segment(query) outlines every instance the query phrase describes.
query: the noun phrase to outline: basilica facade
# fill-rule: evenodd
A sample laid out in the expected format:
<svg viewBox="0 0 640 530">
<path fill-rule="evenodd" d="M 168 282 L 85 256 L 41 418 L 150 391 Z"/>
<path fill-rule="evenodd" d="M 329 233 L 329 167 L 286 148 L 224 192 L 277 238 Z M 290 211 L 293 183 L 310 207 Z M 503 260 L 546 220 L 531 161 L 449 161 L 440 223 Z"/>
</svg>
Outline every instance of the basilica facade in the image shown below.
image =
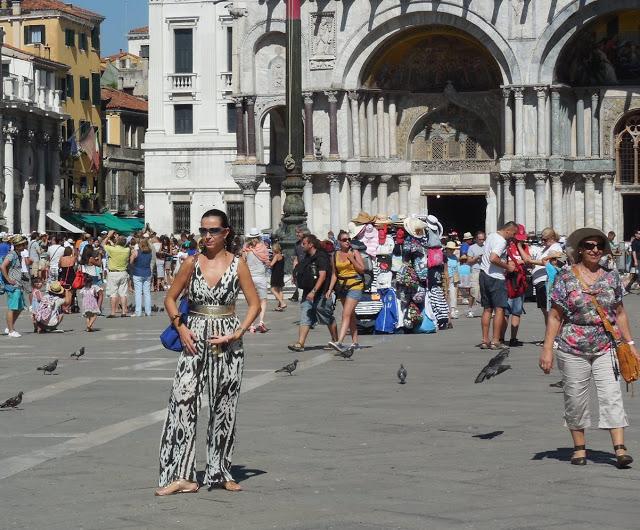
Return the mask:
<svg viewBox="0 0 640 530">
<path fill-rule="evenodd" d="M 454 0 L 447 2 L 416 0 L 307 0 L 302 2 L 302 36 L 304 119 L 305 124 L 304 197 L 310 230 L 322 235 L 345 226 L 361 209 L 373 214 L 433 213 L 449 228 L 494 230 L 500 223 L 514 219 L 533 232 L 552 225 L 562 235 L 587 224 L 627 236 L 640 225 L 639 147 L 640 139 L 640 10 L 636 0 Z M 285 144 L 285 1 L 277 0 L 225 2 L 231 34 L 231 84 L 227 99 L 236 129 L 232 149 L 220 149 L 220 168 L 206 185 L 223 191 L 209 194 L 225 209 L 225 193 L 235 202 L 242 196 L 242 222 L 245 227 L 277 228 L 282 214 Z M 181 1 L 181 17 L 199 5 L 219 3 Z"/>
</svg>

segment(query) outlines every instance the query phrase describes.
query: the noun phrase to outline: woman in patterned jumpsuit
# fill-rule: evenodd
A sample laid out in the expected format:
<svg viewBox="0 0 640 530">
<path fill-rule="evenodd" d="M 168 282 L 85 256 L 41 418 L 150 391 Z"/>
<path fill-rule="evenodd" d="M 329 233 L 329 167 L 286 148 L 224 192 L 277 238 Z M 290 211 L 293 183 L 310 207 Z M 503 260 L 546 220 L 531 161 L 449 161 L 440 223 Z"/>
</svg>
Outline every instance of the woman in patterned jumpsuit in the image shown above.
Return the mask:
<svg viewBox="0 0 640 530">
<path fill-rule="evenodd" d="M 180 355 L 171 393 L 160 448 L 160 472 L 159 487 L 155 493 L 159 496 L 198 491 L 199 485 L 196 479 L 195 444 L 197 422 L 203 392 L 207 389 L 209 397 L 209 419 L 207 435 L 207 462 L 203 484 L 210 486 L 219 486 L 230 491 L 238 491 L 242 488 L 233 480 L 230 471 L 235 438 L 235 420 L 244 360 L 242 335 L 260 312 L 260 302 L 246 263 L 227 250 L 233 240 L 234 235 L 225 213 L 219 210 L 209 210 L 202 217 L 200 229 L 202 252 L 190 258 L 180 270 L 167 294 L 165 301 L 166 312 L 177 329 L 184 348 Z M 243 292 L 248 305 L 247 315 L 241 325 L 235 313 L 235 304 L 240 288 Z M 186 323 L 182 323 L 177 306 L 177 298 L 188 287 L 189 311 Z"/>
</svg>

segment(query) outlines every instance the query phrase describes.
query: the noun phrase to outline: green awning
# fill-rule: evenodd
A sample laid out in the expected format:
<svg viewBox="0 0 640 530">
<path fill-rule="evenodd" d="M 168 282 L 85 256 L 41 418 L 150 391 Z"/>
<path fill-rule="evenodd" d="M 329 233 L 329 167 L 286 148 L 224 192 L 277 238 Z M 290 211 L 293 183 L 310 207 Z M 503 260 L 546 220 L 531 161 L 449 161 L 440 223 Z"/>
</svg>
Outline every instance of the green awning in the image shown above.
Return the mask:
<svg viewBox="0 0 640 530">
<path fill-rule="evenodd" d="M 132 217 L 118 217 L 119 221 L 126 224 L 132 232 L 138 231 L 143 229 L 145 225 L 145 221 L 144 218 Z"/>
<path fill-rule="evenodd" d="M 144 220 L 136 218 L 120 218 L 110 213 L 93 214 L 89 213 L 75 213 L 73 214 L 67 214 L 64 218 L 75 224 L 86 228 L 92 231 L 114 230 L 119 233 L 124 235 L 128 235 L 144 227 Z"/>
</svg>

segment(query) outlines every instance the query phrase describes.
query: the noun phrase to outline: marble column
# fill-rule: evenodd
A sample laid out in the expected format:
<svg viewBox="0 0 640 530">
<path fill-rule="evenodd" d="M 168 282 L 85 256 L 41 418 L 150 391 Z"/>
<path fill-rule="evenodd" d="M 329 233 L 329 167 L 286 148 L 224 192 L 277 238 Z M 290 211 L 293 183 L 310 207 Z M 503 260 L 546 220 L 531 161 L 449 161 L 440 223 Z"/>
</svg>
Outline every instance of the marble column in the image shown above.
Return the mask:
<svg viewBox="0 0 640 530">
<path fill-rule="evenodd" d="M 385 153 L 385 135 L 384 130 L 385 126 L 384 113 L 385 104 L 383 95 L 379 95 L 377 98 L 377 108 L 376 112 L 377 122 L 377 158 L 383 158 Z"/>
<path fill-rule="evenodd" d="M 596 176 L 595 174 L 583 174 L 584 181 L 584 211 L 585 227 L 595 227 L 595 184 L 594 180 Z"/>
<path fill-rule="evenodd" d="M 384 159 L 390 159 L 390 118 L 388 108 L 384 108 L 383 120 L 384 124 L 383 128 L 384 146 Z"/>
<path fill-rule="evenodd" d="M 391 158 L 397 158 L 397 109 L 395 96 L 391 95 L 388 99 L 389 127 L 389 145 L 390 149 L 389 153 Z"/>
<path fill-rule="evenodd" d="M 515 180 L 515 219 L 518 224 L 522 224 L 526 226 L 526 209 L 525 186 L 526 186 L 525 179 L 526 175 L 523 173 L 514 173 L 513 176 Z"/>
<path fill-rule="evenodd" d="M 545 123 L 546 107 L 546 100 L 547 88 L 543 86 L 536 86 L 535 89 L 537 97 L 536 115 L 537 119 L 537 153 L 540 157 L 546 155 L 546 146 L 547 144 Z"/>
<path fill-rule="evenodd" d="M 325 91 L 325 95 L 327 96 L 329 105 L 329 114 L 330 136 L 330 145 L 329 156 L 333 158 L 338 158 L 339 156 L 338 142 L 337 125 L 337 91 Z"/>
<path fill-rule="evenodd" d="M 314 134 L 313 127 L 313 92 L 303 92 L 304 102 L 304 118 L 305 116 L 304 125 L 304 154 L 305 158 L 314 158 L 314 151 L 313 138 Z"/>
<path fill-rule="evenodd" d="M 551 196 L 552 226 L 557 233 L 564 234 L 565 232 L 563 214 L 563 206 L 562 202 L 563 186 L 562 182 L 563 172 L 552 172 L 550 176 L 551 178 Z"/>
<path fill-rule="evenodd" d="M 53 213 L 60 215 L 61 209 L 61 174 L 60 176 L 61 164 L 60 155 L 62 147 L 62 140 L 60 137 L 56 137 L 52 143 L 51 156 L 51 174 L 53 190 L 52 193 L 52 200 L 51 209 Z"/>
<path fill-rule="evenodd" d="M 251 228 L 256 227 L 255 196 L 261 180 L 257 178 L 255 179 L 246 178 L 248 179 L 236 180 L 236 182 L 242 190 L 243 194 L 244 218 L 244 227 L 245 233 L 248 233 Z"/>
<path fill-rule="evenodd" d="M 237 154 L 237 158 L 245 158 L 247 154 L 245 129 L 244 126 L 244 105 L 242 96 L 234 98 L 236 113 L 236 132 Z"/>
<path fill-rule="evenodd" d="M 599 140 L 600 136 L 598 107 L 599 103 L 599 91 L 595 90 L 591 96 L 591 156 L 597 158 L 600 156 Z"/>
<path fill-rule="evenodd" d="M 512 110 L 510 102 L 511 96 L 511 88 L 502 88 L 504 116 L 504 151 L 506 156 L 512 156 L 514 153 L 513 120 Z"/>
<path fill-rule="evenodd" d="M 373 214 L 372 209 L 372 185 L 376 178 L 375 176 L 366 176 L 364 179 L 364 184 L 362 192 L 362 210 L 368 213 Z"/>
<path fill-rule="evenodd" d="M 367 133 L 368 153 L 368 157 L 372 158 L 376 156 L 376 126 L 374 108 L 374 96 L 370 93 L 368 97 L 366 109 Z"/>
<path fill-rule="evenodd" d="M 313 174 L 304 174 L 303 177 L 304 182 L 303 195 L 303 200 L 307 217 L 306 221 L 307 227 L 312 234 L 313 232 Z"/>
<path fill-rule="evenodd" d="M 360 144 L 360 156 L 365 157 L 369 156 L 368 145 L 368 133 L 366 111 L 367 113 L 366 94 L 360 93 L 361 104 L 359 106 L 358 118 L 359 120 Z"/>
<path fill-rule="evenodd" d="M 247 154 L 249 158 L 256 159 L 256 139 L 255 116 L 255 106 L 256 96 L 246 96 L 247 116 Z"/>
<path fill-rule="evenodd" d="M 551 156 L 559 156 L 561 148 L 560 125 L 560 94 L 557 87 L 552 87 L 551 90 Z"/>
<path fill-rule="evenodd" d="M 330 185 L 330 229 L 336 234 L 338 234 L 340 227 L 340 177 L 336 174 L 329 174 L 328 178 Z"/>
<path fill-rule="evenodd" d="M 360 148 L 359 105 L 358 106 L 359 94 L 357 91 L 349 91 L 348 95 L 350 103 L 351 109 L 352 137 L 352 150 L 351 154 L 353 158 L 360 158 Z"/>
<path fill-rule="evenodd" d="M 37 176 L 38 192 L 36 205 L 37 215 L 38 213 L 37 229 L 40 233 L 46 231 L 46 160 L 47 148 L 50 138 L 49 133 L 44 132 L 39 134 L 37 150 Z"/>
<path fill-rule="evenodd" d="M 511 188 L 512 177 L 510 173 L 500 173 L 503 181 L 503 219 L 504 223 L 515 220 L 515 212 L 514 197 Z"/>
<path fill-rule="evenodd" d="M 379 183 L 377 189 L 377 193 L 378 213 L 383 215 L 387 215 L 388 183 L 391 178 L 391 175 L 381 175 Z"/>
<path fill-rule="evenodd" d="M 7 231 L 10 233 L 15 233 L 14 227 L 15 203 L 15 194 L 14 185 L 15 181 L 14 160 L 14 148 L 16 137 L 18 133 L 17 129 L 11 125 L 7 125 L 3 127 L 4 145 L 4 189 L 6 206 L 4 214 L 6 221 Z"/>
<path fill-rule="evenodd" d="M 524 87 L 515 87 L 513 88 L 515 104 L 515 156 L 522 156 L 524 153 L 524 136 L 523 130 L 524 120 L 523 107 Z"/>
<path fill-rule="evenodd" d="M 355 218 L 362 209 L 361 190 L 361 183 L 362 177 L 358 174 L 347 174 L 347 178 L 350 184 L 351 208 L 351 218 Z"/>
<path fill-rule="evenodd" d="M 611 174 L 601 174 L 602 184 L 602 220 L 603 218 L 602 228 L 605 234 L 609 231 L 614 230 L 614 189 L 613 182 L 615 177 Z"/>
<path fill-rule="evenodd" d="M 19 227 L 20 233 L 28 233 L 32 230 L 31 223 L 31 185 L 33 181 L 33 175 L 27 173 L 29 164 L 29 156 L 32 152 L 32 148 L 34 144 L 35 134 L 35 130 L 27 130 L 23 139 L 22 148 L 22 162 L 21 166 L 22 176 L 22 197 L 20 209 L 20 214 L 21 226 Z"/>
<path fill-rule="evenodd" d="M 584 104 L 584 90 L 575 90 L 576 104 L 576 156 L 580 158 L 585 157 L 585 132 L 584 113 L 585 109 Z"/>
<path fill-rule="evenodd" d="M 535 183 L 535 229 L 538 234 L 546 227 L 546 210 L 545 206 L 546 184 L 546 173 L 534 173 Z"/>
<path fill-rule="evenodd" d="M 410 175 L 398 175 L 399 187 L 399 214 L 405 216 L 409 215 L 408 206 L 408 200 L 411 177 Z"/>
</svg>

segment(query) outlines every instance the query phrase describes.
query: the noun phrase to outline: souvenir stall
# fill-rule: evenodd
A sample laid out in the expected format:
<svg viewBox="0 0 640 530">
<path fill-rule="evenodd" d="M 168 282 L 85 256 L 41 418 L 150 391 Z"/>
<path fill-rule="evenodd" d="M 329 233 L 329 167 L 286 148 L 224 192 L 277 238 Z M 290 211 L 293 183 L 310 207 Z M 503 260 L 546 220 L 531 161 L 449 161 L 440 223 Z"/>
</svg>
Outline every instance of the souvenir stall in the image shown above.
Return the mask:
<svg viewBox="0 0 640 530">
<path fill-rule="evenodd" d="M 372 216 L 364 211 L 348 224 L 353 248 L 360 251 L 365 261 L 365 294 L 356 309 L 360 332 L 391 333 L 430 333 L 450 327 L 449 310 L 443 285 L 446 279 L 446 270 L 441 240 L 443 233 L 442 226 L 435 216 L 411 216 L 406 218 L 394 215 L 390 217 Z"/>
</svg>

